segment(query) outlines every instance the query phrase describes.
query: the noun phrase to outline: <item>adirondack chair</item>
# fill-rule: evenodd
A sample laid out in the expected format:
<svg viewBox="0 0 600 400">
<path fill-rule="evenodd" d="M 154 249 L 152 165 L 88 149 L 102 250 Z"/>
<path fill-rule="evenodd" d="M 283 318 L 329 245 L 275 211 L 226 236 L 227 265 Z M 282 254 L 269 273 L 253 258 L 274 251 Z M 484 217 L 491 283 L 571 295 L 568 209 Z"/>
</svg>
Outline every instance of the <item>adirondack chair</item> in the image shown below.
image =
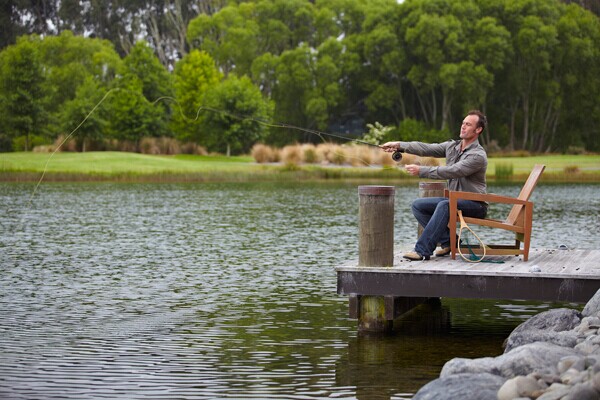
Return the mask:
<svg viewBox="0 0 600 400">
<path fill-rule="evenodd" d="M 546 166 L 537 164 L 534 167 L 517 198 L 498 195 L 452 191 L 448 191 L 450 216 L 449 225 L 451 232 L 456 230 L 457 222 L 457 203 L 459 199 L 464 199 L 478 201 L 486 201 L 490 203 L 497 203 L 514 204 L 506 220 L 484 219 L 464 217 L 465 222 L 470 226 L 477 225 L 506 230 L 515 232 L 515 245 L 486 245 L 486 255 L 523 255 L 523 261 L 528 260 L 532 227 L 533 203 L 528 200 Z M 456 259 L 457 247 L 457 240 L 456 235 L 450 234 L 451 255 L 452 259 Z M 482 249 L 472 249 L 472 252 L 481 254 Z"/>
</svg>

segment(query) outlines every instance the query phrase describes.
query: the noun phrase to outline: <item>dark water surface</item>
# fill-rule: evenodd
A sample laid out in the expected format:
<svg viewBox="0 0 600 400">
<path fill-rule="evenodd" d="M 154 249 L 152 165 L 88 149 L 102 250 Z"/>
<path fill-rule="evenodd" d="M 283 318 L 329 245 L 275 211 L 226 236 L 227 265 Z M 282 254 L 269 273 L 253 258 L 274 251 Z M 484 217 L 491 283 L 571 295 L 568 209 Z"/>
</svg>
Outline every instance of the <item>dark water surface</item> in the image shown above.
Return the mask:
<svg viewBox="0 0 600 400">
<path fill-rule="evenodd" d="M 447 299 L 415 309 L 403 323 L 402 333 L 385 337 L 358 335 L 355 321 L 347 318 L 347 298 L 336 294 L 335 266 L 358 257 L 357 184 L 330 183 L 258 184 L 43 184 L 30 202 L 34 184 L 0 184 L 0 398 L 14 399 L 269 398 L 305 399 L 324 398 L 408 399 L 425 383 L 437 377 L 444 362 L 454 357 L 480 357 L 500 354 L 502 341 L 523 319 L 557 304 L 510 301 L 484 301 Z M 590 185 L 539 186 L 535 193 L 534 247 L 556 247 L 560 244 L 578 248 L 596 248 L 599 229 L 600 186 Z M 412 244 L 417 226 L 409 210 L 410 201 L 418 195 L 416 185 L 396 188 L 396 245 L 406 247 Z M 492 192 L 515 195 L 518 186 L 494 187 Z"/>
</svg>

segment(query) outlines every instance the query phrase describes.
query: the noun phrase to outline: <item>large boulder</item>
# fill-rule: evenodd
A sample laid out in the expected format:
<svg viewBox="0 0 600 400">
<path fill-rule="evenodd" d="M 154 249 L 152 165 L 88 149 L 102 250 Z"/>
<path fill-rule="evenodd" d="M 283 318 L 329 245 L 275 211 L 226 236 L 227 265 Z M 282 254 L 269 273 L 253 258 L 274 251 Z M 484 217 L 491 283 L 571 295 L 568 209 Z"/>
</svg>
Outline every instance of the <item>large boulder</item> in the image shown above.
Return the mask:
<svg viewBox="0 0 600 400">
<path fill-rule="evenodd" d="M 574 347 L 577 343 L 577 334 L 571 331 L 581 323 L 582 315 L 576 310 L 564 308 L 559 308 L 546 311 L 536 315 L 521 324 L 510 334 L 505 343 L 505 353 L 509 352 L 515 348 L 526 344 L 540 341 L 553 343 L 560 346 L 567 347 Z"/>
<path fill-rule="evenodd" d="M 465 400 L 497 400 L 497 392 L 503 384 L 505 379 L 499 376 L 487 373 L 461 373 L 458 374 L 442 377 L 430 382 L 419 390 L 412 399 L 415 400 L 454 400 L 458 399 Z"/>
<path fill-rule="evenodd" d="M 582 315 L 585 317 L 596 315 L 600 312 L 600 288 L 595 294 L 587 303 L 582 312 Z"/>
<path fill-rule="evenodd" d="M 580 354 L 575 349 L 559 346 L 551 343 L 535 342 L 518 347 L 509 352 L 494 358 L 489 357 L 476 359 L 455 358 L 447 362 L 442 369 L 440 376 L 442 378 L 457 374 L 470 373 L 489 373 L 495 375 L 501 376 L 507 379 L 520 375 L 527 375 L 532 372 L 538 372 L 548 374 L 557 374 L 557 365 L 561 358 Z"/>
</svg>

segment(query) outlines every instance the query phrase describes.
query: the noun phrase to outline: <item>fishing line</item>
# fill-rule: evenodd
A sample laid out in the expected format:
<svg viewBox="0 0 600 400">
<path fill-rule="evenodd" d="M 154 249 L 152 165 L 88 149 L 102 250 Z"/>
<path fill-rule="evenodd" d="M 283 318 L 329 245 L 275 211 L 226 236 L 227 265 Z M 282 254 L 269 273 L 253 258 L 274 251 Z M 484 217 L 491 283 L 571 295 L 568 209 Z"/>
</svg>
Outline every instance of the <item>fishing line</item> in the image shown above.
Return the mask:
<svg viewBox="0 0 600 400">
<path fill-rule="evenodd" d="M 300 131 L 316 135 L 325 143 L 326 139 L 322 136 L 326 136 L 353 142 L 377 148 L 381 151 L 381 146 L 355 138 L 350 138 L 335 134 L 307 128 L 295 126 L 290 124 L 280 122 L 268 121 L 260 118 L 244 115 L 237 114 L 227 111 L 206 106 L 200 106 L 196 111 L 196 115 L 194 119 L 190 119 L 184 114 L 183 109 L 178 100 L 170 96 L 161 96 L 152 103 L 153 105 L 162 100 L 168 100 L 174 102 L 178 107 L 182 117 L 190 121 L 196 121 L 199 119 L 201 111 L 208 111 L 230 117 L 242 121 L 252 121 L 271 128 L 282 128 Z M 359 157 L 342 154 L 346 157 L 358 160 L 368 166 L 372 166 L 373 164 L 367 162 L 363 159 Z M 399 161 L 402 157 L 401 152 L 397 151 L 391 156 L 395 161 Z"/>
<path fill-rule="evenodd" d="M 253 121 L 268 127 L 277 128 L 281 128 L 300 131 L 316 135 L 324 142 L 326 142 L 324 136 L 330 137 L 357 143 L 376 148 L 381 149 L 381 146 L 362 140 L 354 138 L 350 138 L 336 134 L 300 127 L 285 123 L 269 121 L 255 117 L 236 114 L 231 112 L 206 106 L 201 106 L 197 108 L 195 118 L 191 119 L 186 116 L 180 103 L 176 98 L 169 96 L 162 96 L 150 103 L 154 105 L 161 101 L 172 101 L 178 106 L 180 115 L 187 121 L 197 121 L 204 110 L 224 115 L 243 121 Z M 30 206 L 33 199 L 46 174 L 50 162 L 53 157 L 63 146 L 68 140 L 72 138 L 79 129 L 108 97 L 113 92 L 127 89 L 114 88 L 107 91 L 85 117 L 59 144 L 50 155 L 46 161 L 41 175 L 28 201 L 28 206 Z M 400 151 L 393 153 L 392 157 L 395 161 L 399 161 L 402 157 Z M 344 154 L 345 157 L 353 158 L 359 160 L 369 166 L 373 165 L 358 157 L 354 157 Z"/>
</svg>

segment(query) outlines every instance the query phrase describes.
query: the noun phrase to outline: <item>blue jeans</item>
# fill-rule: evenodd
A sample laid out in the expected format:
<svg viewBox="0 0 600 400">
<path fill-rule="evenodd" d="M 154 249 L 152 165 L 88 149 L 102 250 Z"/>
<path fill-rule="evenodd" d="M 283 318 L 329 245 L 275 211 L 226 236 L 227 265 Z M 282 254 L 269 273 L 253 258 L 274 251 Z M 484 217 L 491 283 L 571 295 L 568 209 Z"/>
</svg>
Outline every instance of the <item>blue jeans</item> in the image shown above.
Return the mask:
<svg viewBox="0 0 600 400">
<path fill-rule="evenodd" d="M 449 220 L 449 200 L 444 197 L 429 197 L 416 199 L 412 204 L 412 211 L 419 223 L 424 229 L 420 237 L 415 244 L 415 251 L 424 256 L 431 256 L 439 242 L 442 247 L 450 247 L 450 234 L 448 226 Z M 480 202 L 465 200 L 458 200 L 458 209 L 462 210 L 464 216 L 479 218 L 484 218 L 488 208 Z"/>
</svg>

